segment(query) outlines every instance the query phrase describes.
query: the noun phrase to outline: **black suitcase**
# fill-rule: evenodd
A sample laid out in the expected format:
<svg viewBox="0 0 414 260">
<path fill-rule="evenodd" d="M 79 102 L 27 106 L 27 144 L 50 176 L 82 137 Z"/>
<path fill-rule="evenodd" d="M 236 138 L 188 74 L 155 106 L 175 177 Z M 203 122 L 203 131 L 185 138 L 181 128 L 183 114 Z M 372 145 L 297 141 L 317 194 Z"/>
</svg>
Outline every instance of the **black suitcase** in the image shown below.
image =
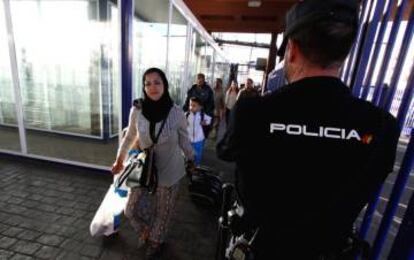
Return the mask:
<svg viewBox="0 0 414 260">
<path fill-rule="evenodd" d="M 195 203 L 199 205 L 208 207 L 216 212 L 220 209 L 222 200 L 222 186 L 223 184 L 221 179 L 213 169 L 203 166 L 198 166 L 189 176 L 190 179 L 189 184 L 189 189 L 190 195 L 192 199 Z"/>
</svg>

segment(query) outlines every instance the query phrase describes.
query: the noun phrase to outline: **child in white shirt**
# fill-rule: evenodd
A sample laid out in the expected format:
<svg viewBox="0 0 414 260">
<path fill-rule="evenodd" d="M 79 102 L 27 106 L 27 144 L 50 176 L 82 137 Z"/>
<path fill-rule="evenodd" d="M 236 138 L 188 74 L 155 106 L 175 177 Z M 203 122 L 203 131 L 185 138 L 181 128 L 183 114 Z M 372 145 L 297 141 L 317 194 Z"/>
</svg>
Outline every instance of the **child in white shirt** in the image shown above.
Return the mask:
<svg viewBox="0 0 414 260">
<path fill-rule="evenodd" d="M 186 115 L 188 123 L 188 127 L 187 127 L 191 143 L 195 151 L 195 164 L 200 165 L 203 153 L 205 138 L 203 127 L 208 127 L 211 123 L 212 118 L 206 114 L 202 110 L 202 103 L 200 99 L 196 97 L 192 97 L 190 100 L 189 113 L 188 111 Z"/>
</svg>

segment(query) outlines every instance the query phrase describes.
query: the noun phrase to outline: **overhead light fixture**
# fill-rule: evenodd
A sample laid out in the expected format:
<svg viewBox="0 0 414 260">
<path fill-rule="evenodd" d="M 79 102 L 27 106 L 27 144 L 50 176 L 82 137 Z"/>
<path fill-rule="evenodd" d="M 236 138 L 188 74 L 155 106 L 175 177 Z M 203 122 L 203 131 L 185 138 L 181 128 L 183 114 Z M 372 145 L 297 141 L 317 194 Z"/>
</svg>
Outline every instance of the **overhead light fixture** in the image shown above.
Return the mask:
<svg viewBox="0 0 414 260">
<path fill-rule="evenodd" d="M 259 0 L 249 0 L 248 3 L 248 7 L 251 7 L 256 8 L 261 6 L 262 2 Z"/>
</svg>

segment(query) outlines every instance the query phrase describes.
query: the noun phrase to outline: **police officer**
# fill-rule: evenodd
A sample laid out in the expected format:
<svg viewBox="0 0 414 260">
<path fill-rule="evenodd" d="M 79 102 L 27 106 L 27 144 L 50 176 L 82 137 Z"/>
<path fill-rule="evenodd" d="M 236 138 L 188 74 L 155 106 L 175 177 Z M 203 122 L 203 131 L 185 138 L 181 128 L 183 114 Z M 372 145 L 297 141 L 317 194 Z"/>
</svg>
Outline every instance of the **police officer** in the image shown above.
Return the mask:
<svg viewBox="0 0 414 260">
<path fill-rule="evenodd" d="M 360 212 L 393 169 L 396 148 L 400 131 L 393 116 L 363 100 L 353 97 L 349 88 L 339 79 L 339 69 L 348 54 L 357 32 L 359 4 L 357 0 L 305 0 L 299 2 L 291 8 L 287 15 L 284 41 L 279 54 L 284 55 L 286 76 L 289 84 L 266 96 L 241 100 L 236 104 L 229 128 L 224 138 L 217 146 L 218 156 L 224 160 L 236 162 L 236 185 L 241 200 L 245 208 L 245 227 L 260 227 L 254 245 L 254 250 L 258 259 L 346 259 L 348 240 L 355 220 Z"/>
</svg>

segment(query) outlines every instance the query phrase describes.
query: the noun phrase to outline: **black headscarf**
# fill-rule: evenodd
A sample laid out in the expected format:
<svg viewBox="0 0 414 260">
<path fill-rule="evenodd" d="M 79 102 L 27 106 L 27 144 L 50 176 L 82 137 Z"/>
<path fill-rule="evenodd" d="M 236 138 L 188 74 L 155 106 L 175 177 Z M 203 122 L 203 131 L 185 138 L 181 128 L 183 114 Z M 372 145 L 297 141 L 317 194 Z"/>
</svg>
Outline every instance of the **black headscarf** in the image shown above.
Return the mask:
<svg viewBox="0 0 414 260">
<path fill-rule="evenodd" d="M 167 117 L 172 106 L 173 106 L 173 102 L 171 98 L 168 90 L 169 86 L 166 76 L 163 71 L 157 68 L 150 68 L 144 72 L 142 80 L 144 97 L 142 104 L 142 113 L 146 119 L 150 121 L 154 125 L 158 122 L 162 121 Z M 145 89 L 145 76 L 152 73 L 157 73 L 160 77 L 163 83 L 164 87 L 164 91 L 162 97 L 158 101 L 154 101 L 147 96 Z"/>
</svg>

